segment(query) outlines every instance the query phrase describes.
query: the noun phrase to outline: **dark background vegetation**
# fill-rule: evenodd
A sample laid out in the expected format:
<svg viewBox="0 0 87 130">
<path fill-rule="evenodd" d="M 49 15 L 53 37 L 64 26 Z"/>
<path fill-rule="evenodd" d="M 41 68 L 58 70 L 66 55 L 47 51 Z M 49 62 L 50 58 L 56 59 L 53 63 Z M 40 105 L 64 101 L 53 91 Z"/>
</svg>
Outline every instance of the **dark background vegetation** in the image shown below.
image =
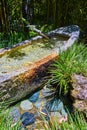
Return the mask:
<svg viewBox="0 0 87 130">
<path fill-rule="evenodd" d="M 37 25 L 37 28 L 39 28 L 43 31 L 45 32 L 58 27 L 65 26 L 73 24 L 78 24 L 76 25 L 80 26 L 81 30 L 83 33 L 83 37 L 86 37 L 87 33 L 87 1 L 85 0 L 0 0 L 0 47 L 5 46 L 11 45 L 17 42 L 19 42 L 28 38 L 36 34 L 30 31 L 28 25 L 33 25 L 31 24 Z"/>
</svg>

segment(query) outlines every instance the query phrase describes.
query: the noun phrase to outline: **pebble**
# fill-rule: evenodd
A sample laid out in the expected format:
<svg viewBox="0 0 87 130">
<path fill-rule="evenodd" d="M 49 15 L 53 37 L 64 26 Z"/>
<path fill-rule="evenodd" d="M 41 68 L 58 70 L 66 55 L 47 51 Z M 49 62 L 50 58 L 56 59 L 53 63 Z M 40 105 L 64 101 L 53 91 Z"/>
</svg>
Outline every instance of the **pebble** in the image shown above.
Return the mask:
<svg viewBox="0 0 87 130">
<path fill-rule="evenodd" d="M 18 107 L 14 107 L 12 108 L 11 108 L 8 115 L 8 119 L 12 120 L 12 124 L 16 124 L 20 119 L 21 116 L 20 111 Z"/>
<path fill-rule="evenodd" d="M 20 104 L 20 108 L 25 112 L 21 115 L 20 116 L 20 112 L 19 108 L 15 107 L 14 108 L 10 110 L 9 114 L 12 119 L 13 125 L 18 121 L 21 120 L 22 124 L 22 126 L 20 126 L 18 130 L 27 130 L 27 127 L 29 127 L 29 130 L 34 130 L 34 129 L 36 126 L 36 121 L 42 121 L 40 120 L 44 119 L 48 121 L 50 120 L 50 117 L 53 118 L 54 121 L 56 121 L 56 118 L 57 116 L 60 124 L 62 121 L 67 121 L 67 114 L 64 108 L 63 102 L 60 99 L 54 98 L 47 102 L 47 99 L 45 97 L 41 97 L 40 98 L 40 94 L 42 94 L 41 96 L 50 96 L 51 92 L 49 88 L 44 88 L 43 90 L 42 88 L 41 93 L 40 92 L 40 91 L 35 93 L 31 96 L 30 95 L 29 99 L 23 100 Z M 33 109 L 34 107 L 32 106 L 35 106 L 38 110 L 34 116 L 33 112 Z M 27 112 L 30 110 L 32 110 L 32 112 Z M 49 113 L 50 111 L 50 115 Z"/>
<path fill-rule="evenodd" d="M 35 118 L 33 113 L 26 112 L 22 114 L 20 119 L 21 119 L 22 122 L 24 126 L 26 126 L 30 125 L 35 122 Z"/>
<path fill-rule="evenodd" d="M 29 99 L 29 102 L 30 100 L 33 104 L 34 103 L 38 100 L 40 92 L 37 92 L 33 94 Z"/>
<path fill-rule="evenodd" d="M 21 102 L 20 107 L 22 110 L 27 111 L 32 109 L 33 108 L 33 104 L 28 100 L 25 100 Z"/>
<path fill-rule="evenodd" d="M 34 103 L 34 106 L 39 109 L 40 108 L 44 106 L 45 106 L 46 103 L 46 99 L 44 98 L 40 98 L 37 100 L 38 101 Z"/>
</svg>

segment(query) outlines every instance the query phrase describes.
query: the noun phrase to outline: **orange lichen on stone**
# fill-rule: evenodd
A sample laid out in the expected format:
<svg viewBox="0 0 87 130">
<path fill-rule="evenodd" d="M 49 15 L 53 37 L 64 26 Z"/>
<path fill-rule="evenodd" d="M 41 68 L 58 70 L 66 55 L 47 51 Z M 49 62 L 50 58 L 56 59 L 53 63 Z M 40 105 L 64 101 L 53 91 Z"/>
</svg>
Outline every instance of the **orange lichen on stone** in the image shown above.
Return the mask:
<svg viewBox="0 0 87 130">
<path fill-rule="evenodd" d="M 46 75 L 46 71 L 48 67 L 50 64 L 51 63 L 57 58 L 58 58 L 58 53 L 54 52 L 49 55 L 36 62 L 35 62 L 32 64 L 28 66 L 29 65 L 25 66 L 22 66 L 22 70 L 20 67 L 20 70 L 17 70 L 13 72 L 8 74 L 8 77 L 5 73 L 4 76 L 1 78 L 5 79 L 2 81 L 1 79 L 0 83 L 1 81 L 0 85 L 1 89 L 0 89 L 1 91 L 5 90 L 6 94 L 5 93 L 5 100 L 9 99 L 7 98 L 11 99 L 10 98 L 15 100 L 16 101 L 24 97 L 28 94 L 29 94 L 37 89 L 39 89 L 42 83 L 39 82 L 39 84 L 37 84 L 37 79 L 41 78 L 39 79 L 43 80 L 42 76 L 43 77 L 42 73 L 43 75 L 44 71 L 45 73 L 44 77 Z M 7 97 L 7 92 L 9 95 L 9 97 Z M 4 97 L 2 97 L 2 101 L 4 98 Z"/>
<path fill-rule="evenodd" d="M 42 59 L 36 62 L 30 66 L 29 65 L 29 70 L 25 71 L 25 73 L 19 75 L 19 80 L 20 78 L 23 82 L 23 79 L 25 81 L 26 80 L 27 81 L 28 79 L 28 83 L 30 79 L 31 81 L 37 74 L 40 68 L 40 71 L 42 71 L 46 69 L 45 66 L 48 66 L 45 64 L 49 64 L 49 62 L 51 62 L 57 58 L 58 58 L 58 54 L 55 52 Z M 28 66 L 27 65 L 27 67 L 28 67 Z"/>
</svg>

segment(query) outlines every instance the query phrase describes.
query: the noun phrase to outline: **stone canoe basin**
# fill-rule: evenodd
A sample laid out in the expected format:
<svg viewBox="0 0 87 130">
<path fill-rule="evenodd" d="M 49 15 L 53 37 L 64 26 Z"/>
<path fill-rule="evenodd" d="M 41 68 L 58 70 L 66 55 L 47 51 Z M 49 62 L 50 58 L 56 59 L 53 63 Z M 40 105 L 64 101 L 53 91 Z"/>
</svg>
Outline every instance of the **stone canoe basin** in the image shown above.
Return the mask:
<svg viewBox="0 0 87 130">
<path fill-rule="evenodd" d="M 27 95 L 31 93 L 40 88 L 42 83 L 44 82 L 44 78 L 46 75 L 47 70 L 49 65 L 58 57 L 59 52 L 65 51 L 68 48 L 78 39 L 79 35 L 79 27 L 76 25 L 71 25 L 73 26 L 62 27 L 52 31 L 47 34 L 50 38 L 51 36 L 51 40 L 48 41 L 40 36 L 35 37 L 29 40 L 27 40 L 23 42 L 13 46 L 13 47 L 5 49 L 1 49 L 0 52 L 0 91 L 2 96 L 0 96 L 0 101 L 4 100 L 8 101 L 9 99 L 13 100 L 10 102 L 14 102 L 17 101 L 21 99 Z"/>
</svg>

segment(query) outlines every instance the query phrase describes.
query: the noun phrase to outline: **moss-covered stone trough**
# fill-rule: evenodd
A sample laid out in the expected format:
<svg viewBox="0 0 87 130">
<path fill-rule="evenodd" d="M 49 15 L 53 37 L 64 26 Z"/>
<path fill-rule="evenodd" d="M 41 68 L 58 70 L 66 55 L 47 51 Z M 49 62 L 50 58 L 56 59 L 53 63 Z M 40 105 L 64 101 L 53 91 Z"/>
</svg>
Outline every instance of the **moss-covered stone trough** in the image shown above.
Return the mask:
<svg viewBox="0 0 87 130">
<path fill-rule="evenodd" d="M 42 83 L 44 82 L 44 77 L 46 76 L 49 65 L 58 57 L 59 52 L 64 51 L 69 47 L 78 39 L 79 35 L 79 27 L 75 25 L 71 25 L 73 26 L 63 27 L 52 31 L 47 34 L 50 38 L 50 40 L 47 40 L 40 36 L 35 37 L 29 40 L 24 41 L 10 48 L 0 50 L 0 91 L 2 96 L 0 96 L 0 100 L 6 100 L 10 99 L 14 101 L 17 101 L 36 90 L 40 88 Z"/>
</svg>

